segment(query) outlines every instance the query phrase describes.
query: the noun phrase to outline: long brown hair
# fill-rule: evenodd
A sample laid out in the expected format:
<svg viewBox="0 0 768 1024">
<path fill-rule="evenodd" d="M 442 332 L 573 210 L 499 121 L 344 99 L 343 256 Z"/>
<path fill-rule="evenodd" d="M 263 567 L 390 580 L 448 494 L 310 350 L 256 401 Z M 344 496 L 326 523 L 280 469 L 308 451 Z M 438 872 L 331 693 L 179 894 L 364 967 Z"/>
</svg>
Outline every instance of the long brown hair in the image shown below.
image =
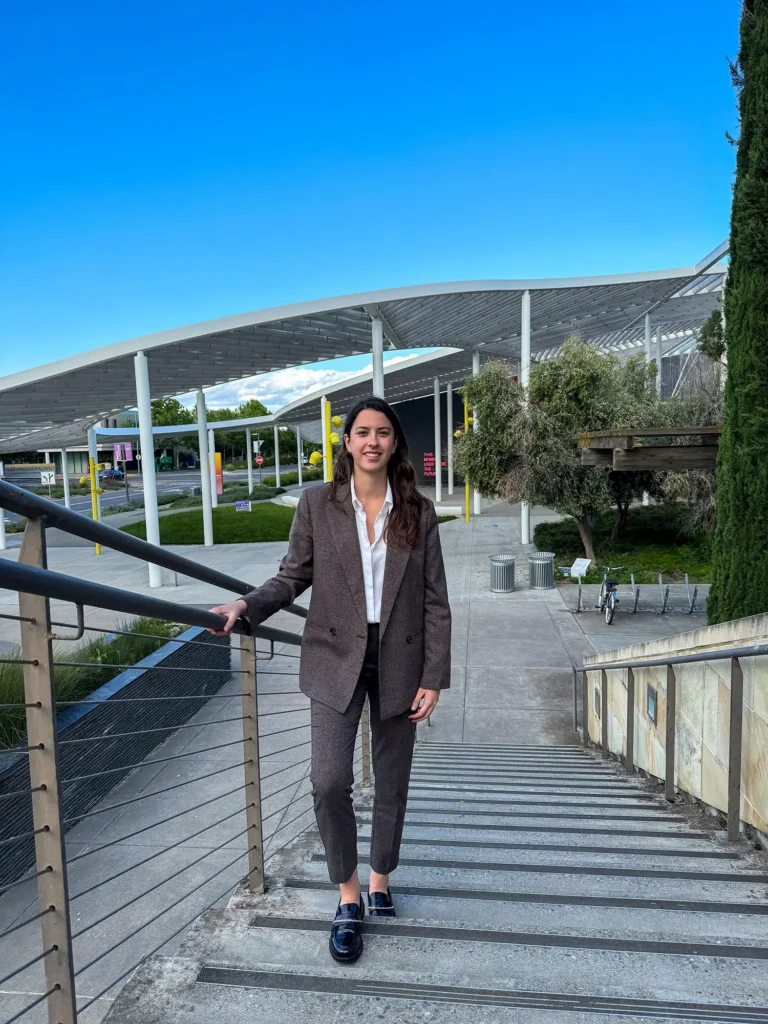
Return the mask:
<svg viewBox="0 0 768 1024">
<path fill-rule="evenodd" d="M 418 538 L 421 515 L 426 503 L 422 495 L 417 491 L 415 471 L 410 461 L 407 440 L 398 416 L 387 402 L 376 396 L 371 395 L 357 402 L 347 415 L 343 430 L 344 435 L 350 436 L 356 418 L 364 410 L 374 410 L 384 414 L 391 423 L 397 444 L 387 466 L 387 474 L 393 497 L 393 507 L 388 519 L 385 535 L 386 542 L 400 548 L 414 545 Z M 350 486 L 354 465 L 352 454 L 343 446 L 335 458 L 330 493 L 331 500 L 339 501 L 338 492 L 344 485 Z"/>
</svg>

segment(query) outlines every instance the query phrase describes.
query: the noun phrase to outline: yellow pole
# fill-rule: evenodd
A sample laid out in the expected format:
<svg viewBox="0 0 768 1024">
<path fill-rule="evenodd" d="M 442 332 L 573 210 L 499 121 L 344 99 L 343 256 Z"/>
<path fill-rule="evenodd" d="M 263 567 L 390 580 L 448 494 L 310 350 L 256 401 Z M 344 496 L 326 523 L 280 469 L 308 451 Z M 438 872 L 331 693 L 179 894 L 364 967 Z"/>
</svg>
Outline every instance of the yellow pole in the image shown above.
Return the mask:
<svg viewBox="0 0 768 1024">
<path fill-rule="evenodd" d="M 91 489 L 92 507 L 92 515 L 94 521 L 99 521 L 97 488 L 96 463 L 94 458 L 90 455 L 89 460 L 89 469 Z M 96 543 L 95 548 L 95 553 L 100 556 L 101 550 L 100 544 Z"/>
<path fill-rule="evenodd" d="M 332 477 L 333 453 L 333 448 L 331 438 L 331 403 L 326 399 L 324 413 L 324 426 L 326 441 L 326 450 L 327 456 L 325 468 L 325 478 L 328 483 Z"/>
<path fill-rule="evenodd" d="M 468 479 L 465 474 L 465 521 L 469 522 L 470 518 L 470 487 Z M 464 398 L 464 429 L 465 435 L 468 431 L 469 425 L 469 412 L 466 398 Z"/>
</svg>

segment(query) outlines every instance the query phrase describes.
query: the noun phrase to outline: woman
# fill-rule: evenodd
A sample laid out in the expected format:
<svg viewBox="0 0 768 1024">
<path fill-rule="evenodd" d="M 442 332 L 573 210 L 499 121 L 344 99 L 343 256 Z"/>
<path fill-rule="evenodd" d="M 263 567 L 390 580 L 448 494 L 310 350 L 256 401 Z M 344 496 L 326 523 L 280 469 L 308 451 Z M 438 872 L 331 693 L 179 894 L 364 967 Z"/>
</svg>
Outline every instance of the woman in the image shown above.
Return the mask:
<svg viewBox="0 0 768 1024">
<path fill-rule="evenodd" d="M 340 897 L 328 945 L 333 959 L 346 964 L 359 958 L 363 948 L 361 924 L 365 911 L 358 874 L 356 823 L 352 800 L 354 743 L 366 694 L 370 702 L 375 788 L 370 847 L 369 914 L 395 917 L 388 877 L 398 863 L 417 722 L 427 720 L 436 706 L 441 689 L 449 688 L 451 619 L 435 506 L 418 493 L 405 436 L 395 411 L 383 400 L 372 396 L 357 403 L 347 416 L 343 436 L 344 449 L 336 460 L 332 481 L 302 492 L 291 528 L 288 549 L 277 575 L 239 600 L 211 610 L 227 616 L 226 633 L 243 614 L 254 627 L 313 586 L 302 644 L 299 688 L 311 698 L 311 780 L 317 824 L 326 852 L 330 880 L 340 886 Z"/>
</svg>

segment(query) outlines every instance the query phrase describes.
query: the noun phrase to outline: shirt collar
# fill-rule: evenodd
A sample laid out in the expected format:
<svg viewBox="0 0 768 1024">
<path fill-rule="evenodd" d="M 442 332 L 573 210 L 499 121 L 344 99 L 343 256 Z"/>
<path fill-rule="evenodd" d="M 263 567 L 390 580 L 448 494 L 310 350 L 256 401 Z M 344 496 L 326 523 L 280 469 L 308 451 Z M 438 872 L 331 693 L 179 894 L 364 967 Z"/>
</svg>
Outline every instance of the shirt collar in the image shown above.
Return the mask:
<svg viewBox="0 0 768 1024">
<path fill-rule="evenodd" d="M 363 511 L 363 507 L 356 494 L 354 482 L 354 473 L 350 478 L 350 488 L 353 507 L 358 511 Z M 387 488 L 383 507 L 390 511 L 393 506 L 393 498 L 391 486 L 389 479 L 387 479 Z"/>
</svg>

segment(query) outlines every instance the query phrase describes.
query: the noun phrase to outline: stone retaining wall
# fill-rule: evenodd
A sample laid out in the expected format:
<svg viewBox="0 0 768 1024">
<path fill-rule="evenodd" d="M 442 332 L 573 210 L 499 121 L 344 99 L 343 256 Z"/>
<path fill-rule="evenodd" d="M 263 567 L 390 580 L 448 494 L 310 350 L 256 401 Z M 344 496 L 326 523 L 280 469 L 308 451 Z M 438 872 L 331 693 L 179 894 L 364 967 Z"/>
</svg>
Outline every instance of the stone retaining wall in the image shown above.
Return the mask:
<svg viewBox="0 0 768 1024">
<path fill-rule="evenodd" d="M 677 683 L 676 760 L 675 782 L 678 788 L 709 805 L 725 812 L 727 808 L 730 705 L 730 660 L 718 660 L 675 666 Z M 744 680 L 743 737 L 741 788 L 741 819 L 768 836 L 768 656 L 740 659 Z M 585 665 L 682 655 L 768 642 L 768 613 L 601 653 L 585 658 Z M 666 671 L 664 667 L 635 669 L 634 737 L 636 765 L 657 778 L 665 777 Z M 626 755 L 626 670 L 608 671 L 608 740 L 610 750 L 620 756 Z M 595 687 L 600 688 L 600 671 L 589 672 L 589 738 L 600 743 L 601 721 L 596 712 Z M 656 722 L 651 721 L 647 705 L 649 684 L 657 693 Z"/>
</svg>

